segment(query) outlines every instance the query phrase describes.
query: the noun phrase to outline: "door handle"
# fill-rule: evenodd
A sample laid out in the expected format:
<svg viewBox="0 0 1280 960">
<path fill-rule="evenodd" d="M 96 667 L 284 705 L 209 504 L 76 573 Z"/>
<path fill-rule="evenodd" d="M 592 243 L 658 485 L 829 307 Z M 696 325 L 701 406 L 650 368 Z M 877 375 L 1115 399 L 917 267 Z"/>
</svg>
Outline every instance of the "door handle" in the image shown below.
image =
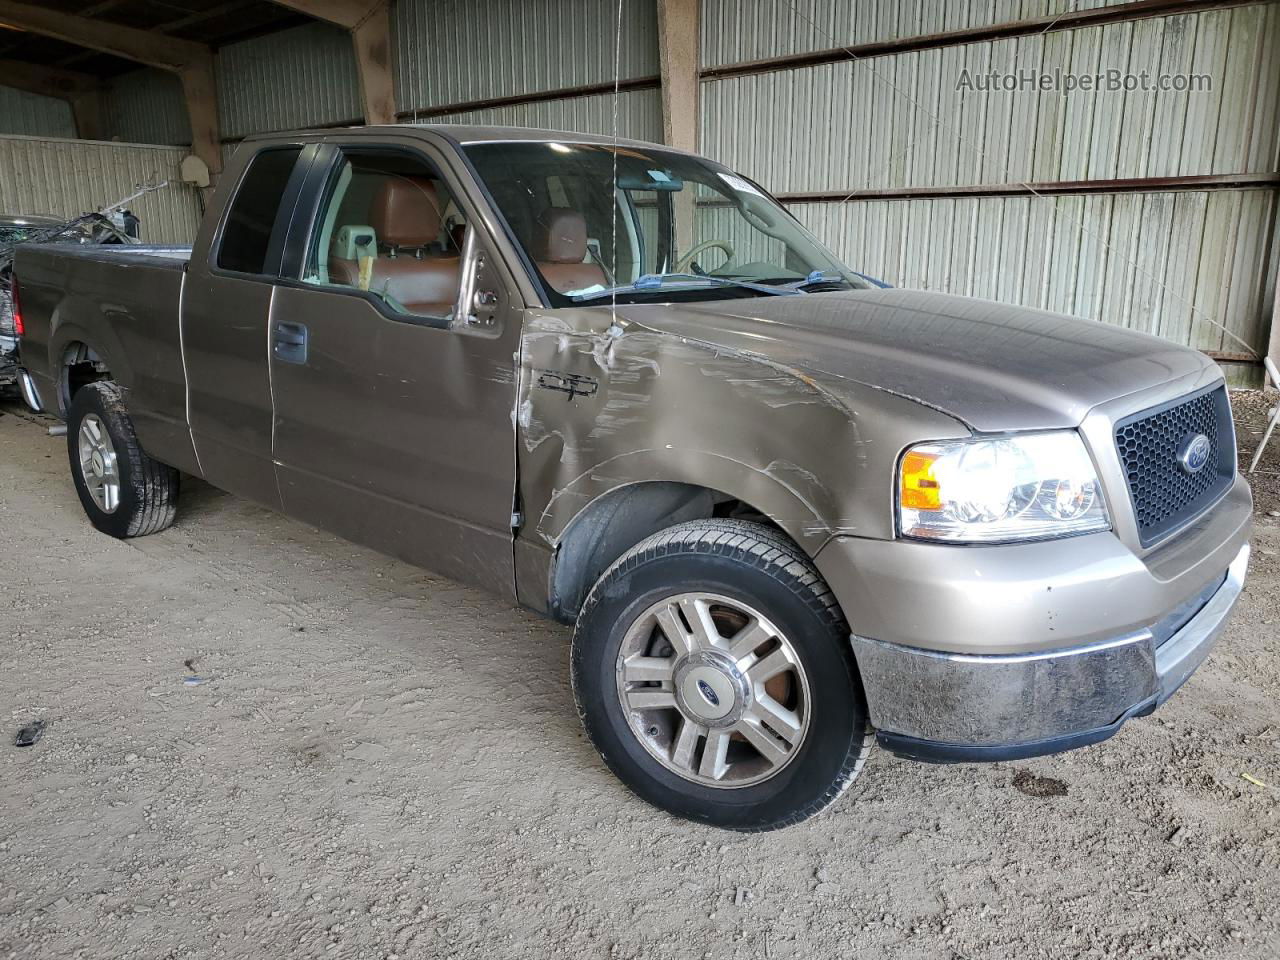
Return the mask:
<svg viewBox="0 0 1280 960">
<path fill-rule="evenodd" d="M 281 322 L 276 324 L 274 334 L 273 353 L 280 361 L 296 364 L 305 364 L 307 360 L 308 346 L 308 329 L 304 324 Z"/>
</svg>

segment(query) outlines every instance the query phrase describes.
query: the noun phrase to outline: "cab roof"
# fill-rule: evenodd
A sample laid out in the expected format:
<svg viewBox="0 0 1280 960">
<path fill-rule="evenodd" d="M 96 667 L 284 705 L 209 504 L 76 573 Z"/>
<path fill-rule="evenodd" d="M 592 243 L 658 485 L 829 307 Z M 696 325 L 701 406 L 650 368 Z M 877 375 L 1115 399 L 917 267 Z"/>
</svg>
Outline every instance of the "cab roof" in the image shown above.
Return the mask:
<svg viewBox="0 0 1280 960">
<path fill-rule="evenodd" d="M 621 137 L 617 138 L 596 134 L 525 127 L 436 123 L 405 123 L 390 125 L 376 125 L 339 128 L 306 129 L 254 135 L 245 138 L 245 142 L 268 140 L 297 136 L 320 137 L 338 135 L 345 131 L 403 133 L 409 130 L 430 132 L 466 145 L 491 142 L 576 143 L 580 144 L 617 145 L 647 149 L 658 149 L 682 153 L 688 152 L 662 144 Z"/>
</svg>

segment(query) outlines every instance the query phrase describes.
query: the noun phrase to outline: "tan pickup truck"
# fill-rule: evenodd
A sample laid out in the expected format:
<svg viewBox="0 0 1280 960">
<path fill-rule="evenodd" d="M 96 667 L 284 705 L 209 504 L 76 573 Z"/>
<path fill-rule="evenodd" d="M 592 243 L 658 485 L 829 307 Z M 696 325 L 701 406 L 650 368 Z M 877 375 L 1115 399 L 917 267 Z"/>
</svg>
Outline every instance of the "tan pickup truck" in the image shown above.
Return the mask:
<svg viewBox="0 0 1280 960">
<path fill-rule="evenodd" d="M 937 761 L 1001 760 L 1097 743 L 1168 698 L 1206 657 L 1242 587 L 1249 551 L 1251 493 L 1236 471 L 1232 419 L 1221 372 L 1200 353 L 1115 327 L 987 301 L 885 287 L 848 269 L 752 180 L 698 156 L 638 142 L 521 129 L 392 126 L 268 136 L 245 142 L 223 175 L 193 248 L 19 247 L 15 271 L 23 391 L 29 403 L 67 418 L 70 471 L 91 523 L 119 538 L 159 532 L 174 520 L 183 473 L 573 624 L 572 681 L 582 720 L 609 767 L 643 798 L 679 815 L 739 830 L 768 830 L 801 820 L 831 804 L 855 778 L 875 741 L 904 756 Z"/>
</svg>

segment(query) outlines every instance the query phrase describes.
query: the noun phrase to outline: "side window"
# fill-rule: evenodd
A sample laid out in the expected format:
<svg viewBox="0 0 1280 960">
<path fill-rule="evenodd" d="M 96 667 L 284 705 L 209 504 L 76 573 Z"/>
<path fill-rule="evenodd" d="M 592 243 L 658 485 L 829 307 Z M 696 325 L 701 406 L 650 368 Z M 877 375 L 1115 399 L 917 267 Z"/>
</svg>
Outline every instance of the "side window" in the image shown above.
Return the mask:
<svg viewBox="0 0 1280 960">
<path fill-rule="evenodd" d="M 452 312 L 459 291 L 461 246 L 466 227 L 465 215 L 439 171 L 422 159 L 407 154 L 348 150 L 331 184 L 319 218 L 320 225 L 303 274 L 306 283 L 371 292 L 394 312 L 432 318 L 445 318 Z"/>
<path fill-rule="evenodd" d="M 233 199 L 223 230 L 216 263 L 222 269 L 246 273 L 260 274 L 266 272 L 265 263 L 279 204 L 302 148 L 265 150 L 254 158 Z"/>
</svg>

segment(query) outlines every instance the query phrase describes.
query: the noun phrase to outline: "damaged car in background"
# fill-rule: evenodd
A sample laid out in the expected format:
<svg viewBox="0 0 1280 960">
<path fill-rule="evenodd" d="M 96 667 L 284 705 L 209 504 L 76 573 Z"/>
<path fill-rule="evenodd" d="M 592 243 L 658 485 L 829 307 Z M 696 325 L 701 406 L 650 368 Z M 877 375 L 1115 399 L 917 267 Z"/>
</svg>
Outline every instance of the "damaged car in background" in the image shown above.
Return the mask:
<svg viewBox="0 0 1280 960">
<path fill-rule="evenodd" d="M 1202 353 L 1137 332 L 1019 306 L 872 284 L 845 266 L 757 183 L 713 161 L 654 144 L 565 133 L 444 125 L 373 127 L 248 138 L 229 162 L 192 248 L 25 245 L 17 251 L 14 294 L 26 327 L 20 350 L 34 405 L 66 419 L 70 475 L 91 524 L 116 538 L 158 533 L 175 519 L 183 473 L 574 625 L 570 680 L 586 730 L 608 766 L 641 797 L 678 815 L 732 829 L 767 830 L 798 822 L 831 805 L 858 775 L 874 743 L 915 760 L 965 762 L 1038 756 L 1098 742 L 1167 701 L 1210 653 L 1245 583 L 1252 496 L 1238 470 L 1224 374 Z"/>
<path fill-rule="evenodd" d="M 89 213 L 67 220 L 50 216 L 0 214 L 0 396 L 14 392 L 18 386 L 17 334 L 10 285 L 14 256 L 18 245 L 23 243 L 134 244 L 139 243 L 139 221 L 130 211 L 118 209 L 114 216 L 99 212 Z"/>
</svg>

